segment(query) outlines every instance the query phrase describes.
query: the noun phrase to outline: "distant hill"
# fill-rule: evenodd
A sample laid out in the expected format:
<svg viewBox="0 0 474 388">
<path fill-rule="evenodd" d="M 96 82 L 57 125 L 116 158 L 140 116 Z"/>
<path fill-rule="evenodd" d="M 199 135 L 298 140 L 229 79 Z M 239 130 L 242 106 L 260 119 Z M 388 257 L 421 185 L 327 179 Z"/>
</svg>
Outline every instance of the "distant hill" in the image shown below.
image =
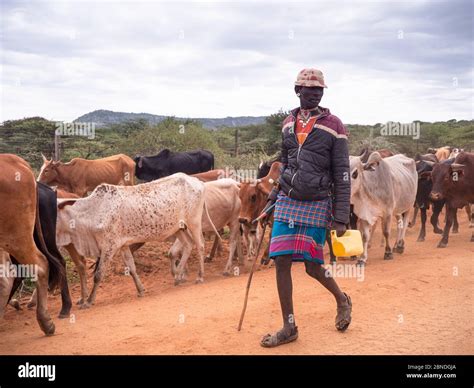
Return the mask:
<svg viewBox="0 0 474 388">
<path fill-rule="evenodd" d="M 117 124 L 129 121 L 134 121 L 142 119 L 146 120 L 149 124 L 156 124 L 167 118 L 168 116 L 150 114 L 148 113 L 137 113 L 117 112 L 106 110 L 96 110 L 83 115 L 74 120 L 76 122 L 95 122 L 97 127 L 101 127 L 112 124 Z M 205 128 L 213 129 L 217 129 L 221 127 L 233 127 L 264 123 L 266 116 L 260 116 L 255 117 L 251 116 L 240 116 L 238 117 L 214 118 L 182 118 L 176 117 L 177 120 L 186 120 L 188 119 L 195 120 L 202 123 Z"/>
</svg>

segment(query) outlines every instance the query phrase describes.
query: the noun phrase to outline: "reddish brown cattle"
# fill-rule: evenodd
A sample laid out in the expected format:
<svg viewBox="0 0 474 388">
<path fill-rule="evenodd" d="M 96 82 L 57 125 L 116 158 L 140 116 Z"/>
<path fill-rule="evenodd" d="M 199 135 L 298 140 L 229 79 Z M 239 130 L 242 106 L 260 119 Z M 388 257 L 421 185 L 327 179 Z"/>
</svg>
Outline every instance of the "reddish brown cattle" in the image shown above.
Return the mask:
<svg viewBox="0 0 474 388">
<path fill-rule="evenodd" d="M 252 221 L 256 219 L 261 213 L 266 204 L 268 196 L 280 175 L 280 169 L 282 164 L 279 162 L 274 162 L 271 167 L 269 173 L 264 177 L 251 182 L 244 182 L 240 183 L 240 189 L 239 196 L 241 200 L 241 209 L 239 217 L 239 220 L 242 226 L 244 234 L 244 240 L 247 246 L 247 253 L 249 257 L 255 254 L 256 242 L 256 236 L 258 224 L 253 224 Z"/>
<path fill-rule="evenodd" d="M 0 247 L 12 256 L 19 264 L 31 266 L 31 272 L 36 272 L 38 301 L 37 306 L 37 319 L 41 329 L 47 335 L 54 334 L 55 326 L 48 312 L 47 303 L 48 283 L 51 290 L 58 285 L 62 284 L 65 278 L 64 266 L 53 256 L 49 253 L 43 238 L 39 217 L 36 183 L 34 174 L 27 162 L 17 156 L 9 154 L 0 154 Z M 39 247 L 35 244 L 34 235 L 35 225 L 38 232 Z"/>
<path fill-rule="evenodd" d="M 433 185 L 431 193 L 431 199 L 435 201 L 442 200 L 446 200 L 446 210 L 447 216 L 442 238 L 438 245 L 441 248 L 446 247 L 448 243 L 449 231 L 452 225 L 457 209 L 464 207 L 470 203 L 474 203 L 474 153 L 461 152 L 454 160 L 450 159 L 438 164 L 434 165 L 431 175 Z M 474 233 L 470 240 L 474 242 Z"/>
<path fill-rule="evenodd" d="M 48 160 L 43 156 L 43 165 L 39 174 L 38 181 L 52 186 L 56 186 L 67 191 L 83 197 L 89 192 L 93 191 L 99 184 L 106 183 L 125 186 L 134 185 L 134 178 L 135 162 L 129 157 L 122 154 L 112 156 L 95 160 L 88 160 L 80 158 L 75 158 L 67 163 L 57 162 L 52 160 Z"/>
</svg>

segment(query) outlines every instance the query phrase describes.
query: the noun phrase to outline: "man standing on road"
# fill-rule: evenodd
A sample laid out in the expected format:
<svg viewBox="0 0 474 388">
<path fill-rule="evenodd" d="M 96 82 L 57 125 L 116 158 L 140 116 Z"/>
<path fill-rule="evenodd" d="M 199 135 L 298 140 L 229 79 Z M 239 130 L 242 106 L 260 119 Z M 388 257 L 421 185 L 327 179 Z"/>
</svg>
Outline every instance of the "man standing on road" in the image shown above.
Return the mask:
<svg viewBox="0 0 474 388">
<path fill-rule="evenodd" d="M 295 84 L 295 91 L 300 101 L 300 107 L 293 110 L 283 123 L 282 134 L 282 169 L 279 181 L 280 187 L 273 190 L 269 197 L 270 201 L 276 201 L 269 257 L 275 261 L 277 286 L 283 317 L 283 328 L 273 335 L 267 334 L 260 340 L 263 347 L 274 347 L 297 340 L 298 334 L 293 308 L 291 267 L 293 261 L 303 261 L 307 274 L 315 279 L 334 295 L 337 304 L 336 329 L 345 332 L 351 321 L 352 304 L 350 297 L 340 290 L 336 282 L 323 267 L 323 249 L 327 228 L 331 227 L 336 230 L 338 236 L 343 235 L 349 222 L 350 202 L 350 183 L 347 132 L 340 119 L 330 113 L 329 109 L 318 106 L 324 93 L 325 84 L 322 72 L 316 69 L 303 69 L 298 75 Z"/>
</svg>

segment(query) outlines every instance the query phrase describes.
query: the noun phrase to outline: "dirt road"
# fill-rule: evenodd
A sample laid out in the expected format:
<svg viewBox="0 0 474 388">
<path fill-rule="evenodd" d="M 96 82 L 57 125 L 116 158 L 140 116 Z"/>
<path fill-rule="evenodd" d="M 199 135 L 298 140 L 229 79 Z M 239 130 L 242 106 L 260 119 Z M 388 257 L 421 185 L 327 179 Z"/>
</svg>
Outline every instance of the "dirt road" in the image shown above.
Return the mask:
<svg viewBox="0 0 474 388">
<path fill-rule="evenodd" d="M 119 273 L 118 262 L 99 291 L 96 305 L 89 310 L 73 309 L 73 317 L 68 320 L 55 319 L 56 335 L 45 338 L 36 323 L 34 311 L 8 309 L 4 321 L 0 323 L 0 354 L 293 354 L 473 354 L 474 243 L 469 242 L 471 234 L 465 215 L 460 213 L 460 234 L 451 235 L 448 249 L 435 248 L 439 238 L 428 229 L 426 242 L 416 243 L 419 225 L 408 231 L 405 253 L 390 261 L 383 261 L 383 248 L 379 247 L 380 231 L 376 232 L 363 278 L 339 278 L 338 283 L 353 299 L 353 322 L 346 333 L 338 333 L 334 326 L 336 307 L 331 295 L 305 273 L 302 264 L 293 265 L 296 322 L 300 331 L 300 338 L 294 343 L 270 350 L 259 347 L 261 335 L 280 328 L 281 319 L 274 278 L 274 268 L 260 270 L 255 275 L 245 322 L 241 333 L 236 330 L 248 275 L 225 278 L 221 276 L 226 253 L 213 263 L 206 265 L 207 274 L 203 285 L 193 284 L 196 271 L 195 258 L 190 268 L 190 280 L 182 286 L 174 287 L 165 257 L 166 244 L 156 244 L 142 248 L 137 258 L 139 273 L 147 290 L 145 297 L 138 299 L 131 279 Z M 49 296 L 50 310 L 56 316 L 59 310 L 59 296 Z M 78 284 L 72 287 L 74 301 L 79 297 Z M 354 265 L 350 260 L 339 260 L 343 265 Z"/>
</svg>

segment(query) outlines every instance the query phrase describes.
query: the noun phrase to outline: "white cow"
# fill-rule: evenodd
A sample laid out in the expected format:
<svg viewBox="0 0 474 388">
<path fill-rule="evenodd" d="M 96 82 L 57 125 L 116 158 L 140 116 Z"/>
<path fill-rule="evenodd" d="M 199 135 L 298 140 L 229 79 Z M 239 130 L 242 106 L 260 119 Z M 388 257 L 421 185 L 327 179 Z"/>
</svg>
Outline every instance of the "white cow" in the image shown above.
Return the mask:
<svg viewBox="0 0 474 388">
<path fill-rule="evenodd" d="M 239 188 L 238 184 L 235 180 L 228 178 L 217 180 L 204 183 L 205 189 L 205 201 L 209 214 L 210 219 L 203 213 L 202 222 L 202 229 L 203 233 L 212 232 L 216 229 L 220 230 L 228 225 L 230 230 L 229 243 L 229 256 L 224 270 L 223 276 L 229 276 L 232 265 L 232 261 L 235 255 L 239 255 L 239 260 L 242 265 L 243 260 L 240 246 L 240 230 L 239 215 L 241 206 L 241 202 L 239 196 Z M 170 250 L 171 262 L 171 270 L 174 275 L 176 270 L 175 264 L 182 251 L 182 241 L 176 240 Z"/>
<path fill-rule="evenodd" d="M 197 179 L 182 173 L 177 174 L 147 183 L 134 186 L 119 186 L 104 184 L 97 187 L 89 197 L 70 200 L 66 199 L 58 200 L 58 246 L 64 246 L 72 243 L 79 254 L 86 257 L 99 257 L 94 276 L 94 286 L 84 307 L 88 307 L 94 303 L 98 286 L 103 276 L 104 268 L 114 255 L 120 252 L 136 286 L 139 296 L 143 294 L 144 288 L 136 272 L 134 260 L 129 248 L 131 244 L 166 240 L 171 237 L 177 237 L 183 245 L 183 254 L 175 276 L 175 285 L 183 281 L 185 266 L 195 243 L 197 245 L 200 264 L 197 282 L 203 282 L 204 270 L 204 259 L 203 254 L 204 244 L 201 224 L 203 209 L 207 212 L 204 202 L 205 185 Z"/>
<path fill-rule="evenodd" d="M 415 200 L 417 188 L 417 175 L 415 161 L 401 154 L 381 159 L 379 152 L 372 152 L 366 164 L 362 163 L 360 157 L 351 157 L 350 161 L 351 181 L 351 202 L 354 206 L 354 212 L 359 218 L 359 227 L 361 231 L 364 245 L 364 251 L 359 260 L 359 264 L 364 265 L 367 260 L 367 246 L 370 239 L 371 230 L 379 217 L 382 221 L 382 229 L 385 240 L 385 251 L 384 260 L 392 259 L 393 255 L 389 240 L 392 215 L 396 215 L 397 223 L 397 239 L 393 249 L 397 253 L 403 253 L 405 232 L 408 224 L 408 214 Z"/>
</svg>

